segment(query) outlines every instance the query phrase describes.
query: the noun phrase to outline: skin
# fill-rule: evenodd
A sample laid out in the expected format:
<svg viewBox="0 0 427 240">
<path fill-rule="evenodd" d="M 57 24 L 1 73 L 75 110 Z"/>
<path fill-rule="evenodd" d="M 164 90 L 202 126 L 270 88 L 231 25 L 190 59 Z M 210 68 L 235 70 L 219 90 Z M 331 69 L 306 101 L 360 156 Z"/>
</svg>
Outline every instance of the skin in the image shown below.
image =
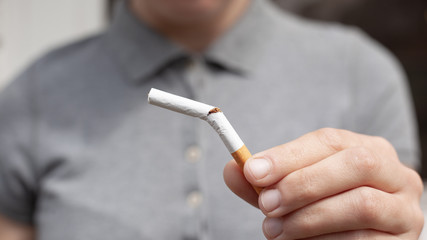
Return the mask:
<svg viewBox="0 0 427 240">
<path fill-rule="evenodd" d="M 225 167 L 224 178 L 230 189 L 247 202 L 261 209 L 266 216 L 263 227 L 266 238 L 275 240 L 284 239 L 418 239 L 423 225 L 423 216 L 419 202 L 423 188 L 421 180 L 417 173 L 401 164 L 392 146 L 382 138 L 366 136 L 342 130 L 330 129 L 322 129 L 304 136 L 294 141 L 257 154 L 248 161 L 243 172 L 239 168 L 232 160 Z M 193 52 L 200 52 L 208 48 L 210 44 L 234 24 L 247 7 L 248 0 L 131 0 L 131 8 L 137 17 L 168 37 Z M 34 240 L 34 230 L 30 227 L 8 220 L 0 216 L 0 240 Z M 250 184 L 265 188 L 258 197 Z M 265 159 L 267 164 L 260 164 L 260 159 Z M 262 175 L 262 169 L 269 171 Z"/>
<path fill-rule="evenodd" d="M 343 130 L 333 129 L 322 129 L 308 134 L 293 141 L 257 154 L 246 162 L 243 173 L 234 161 L 229 161 L 224 170 L 224 179 L 229 188 L 240 197 L 261 210 L 266 217 L 262 228 L 267 239 L 282 240 L 305 239 L 315 240 L 354 239 L 418 239 L 424 223 L 423 213 L 420 207 L 420 199 L 423 189 L 422 181 L 417 173 L 400 162 L 392 145 L 383 138 L 363 135 Z M 258 197 L 251 185 L 265 188 Z"/>
<path fill-rule="evenodd" d="M 141 20 L 149 24 L 150 26 L 184 47 L 193 52 L 200 52 L 204 50 L 217 38 L 233 25 L 239 18 L 245 10 L 250 0 L 155 0 L 132 0 L 130 3 L 134 14 Z"/>
<path fill-rule="evenodd" d="M 32 227 L 15 222 L 7 219 L 1 216 L 0 217 L 0 240 L 31 240 L 35 239 L 34 229 Z"/>
</svg>

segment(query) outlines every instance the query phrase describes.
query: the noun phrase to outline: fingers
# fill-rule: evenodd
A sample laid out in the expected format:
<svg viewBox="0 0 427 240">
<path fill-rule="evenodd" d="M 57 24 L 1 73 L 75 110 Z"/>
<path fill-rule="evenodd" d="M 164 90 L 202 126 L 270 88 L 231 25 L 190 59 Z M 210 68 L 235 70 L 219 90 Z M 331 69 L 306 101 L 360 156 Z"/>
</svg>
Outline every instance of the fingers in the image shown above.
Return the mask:
<svg viewBox="0 0 427 240">
<path fill-rule="evenodd" d="M 326 158 L 342 150 L 349 148 L 361 147 L 370 148 L 373 146 L 381 148 L 375 150 L 381 154 L 386 154 L 386 156 L 395 162 L 398 162 L 394 150 L 388 142 L 380 138 L 367 136 L 354 133 L 345 130 L 329 129 L 323 129 L 307 134 L 293 141 L 257 154 L 246 162 L 244 170 L 244 174 L 249 182 L 256 186 L 265 187 L 275 183 L 290 173 L 302 168 L 309 166 Z"/>
<path fill-rule="evenodd" d="M 305 240 L 344 240 L 342 239 L 349 240 L 401 240 L 401 238 L 399 238 L 388 233 L 381 232 L 373 230 L 360 230 L 356 231 L 352 231 L 339 233 L 328 234 L 320 236 L 302 239 Z"/>
<path fill-rule="evenodd" d="M 17 222 L 4 217 L 4 216 L 0 215 L 0 239 L 35 239 L 35 231 L 33 227 L 28 225 Z"/>
<path fill-rule="evenodd" d="M 232 192 L 252 205 L 258 208 L 258 195 L 250 184 L 245 178 L 242 171 L 235 161 L 231 159 L 227 164 L 224 169 L 223 175 L 225 183 L 229 187 Z"/>
<path fill-rule="evenodd" d="M 411 227 L 411 222 L 407 222 L 408 217 L 416 218 L 418 216 L 408 216 L 411 212 L 412 204 L 407 202 L 400 198 L 391 194 L 383 192 L 373 188 L 366 187 L 362 187 L 328 198 L 324 199 L 300 209 L 281 218 L 267 218 L 264 223 L 263 228 L 265 234 L 267 238 L 276 240 L 283 239 L 301 239 L 328 234 L 353 231 L 357 230 L 370 229 L 395 235 L 408 232 Z"/>
<path fill-rule="evenodd" d="M 423 227 L 423 216 L 419 203 L 423 188 L 421 179 L 417 173 L 401 164 L 392 145 L 382 138 L 362 135 L 343 130 L 321 129 L 288 143 L 257 154 L 247 161 L 242 172 L 233 161 L 227 164 L 224 174 L 225 181 L 233 192 L 255 206 L 257 197 L 255 192 L 249 184 L 265 188 L 258 198 L 259 207 L 267 217 L 263 225 L 265 236 L 269 239 L 279 240 L 296 239 L 386 239 L 392 239 L 397 236 L 401 239 L 417 239 Z"/>
<path fill-rule="evenodd" d="M 392 193 L 396 192 L 404 187 L 405 179 L 405 174 L 396 174 L 399 170 L 400 165 L 394 165 L 383 159 L 367 148 L 350 148 L 334 154 L 323 160 L 307 167 L 293 172 L 288 175 L 273 186 L 265 190 L 260 194 L 259 205 L 264 214 L 270 217 L 276 217 L 284 215 L 306 205 L 324 198 L 335 195 L 342 192 L 362 186 L 368 186 L 379 189 L 386 192 Z"/>
</svg>

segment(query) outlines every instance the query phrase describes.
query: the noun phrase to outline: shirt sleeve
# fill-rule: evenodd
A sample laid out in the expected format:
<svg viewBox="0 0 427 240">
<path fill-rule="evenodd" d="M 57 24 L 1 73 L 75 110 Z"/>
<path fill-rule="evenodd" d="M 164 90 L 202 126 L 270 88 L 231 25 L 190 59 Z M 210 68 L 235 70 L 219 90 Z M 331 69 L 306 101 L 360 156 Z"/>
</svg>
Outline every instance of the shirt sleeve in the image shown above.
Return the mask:
<svg viewBox="0 0 427 240">
<path fill-rule="evenodd" d="M 0 93 L 0 214 L 5 217 L 23 223 L 32 224 L 33 215 L 36 201 L 36 179 L 34 171 L 34 163 L 32 157 L 34 149 L 34 113 L 35 109 L 31 106 L 35 104 L 30 93 L 31 88 L 30 69 L 15 80 Z"/>
<path fill-rule="evenodd" d="M 378 136 L 382 136 L 392 143 L 398 154 L 401 162 L 415 169 L 420 166 L 420 156 L 418 132 L 417 127 L 412 99 L 405 74 L 398 61 L 386 49 L 364 35 L 360 32 L 356 38 L 353 50 L 355 62 L 356 61 L 353 73 L 356 78 L 354 89 L 354 100 L 355 104 L 354 113 L 354 125 L 357 131 L 361 133 Z"/>
</svg>

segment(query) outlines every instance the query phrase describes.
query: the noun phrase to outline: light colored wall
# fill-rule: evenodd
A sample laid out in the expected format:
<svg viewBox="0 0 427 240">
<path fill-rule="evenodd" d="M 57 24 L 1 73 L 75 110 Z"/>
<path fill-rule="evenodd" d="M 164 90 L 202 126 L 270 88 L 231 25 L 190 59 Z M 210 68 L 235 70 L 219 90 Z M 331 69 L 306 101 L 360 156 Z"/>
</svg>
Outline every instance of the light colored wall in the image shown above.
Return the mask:
<svg viewBox="0 0 427 240">
<path fill-rule="evenodd" d="M 105 27 L 106 23 L 105 11 L 106 5 L 105 0 L 0 0 L 0 89 L 18 73 L 33 60 L 51 48 L 100 31 Z"/>
</svg>

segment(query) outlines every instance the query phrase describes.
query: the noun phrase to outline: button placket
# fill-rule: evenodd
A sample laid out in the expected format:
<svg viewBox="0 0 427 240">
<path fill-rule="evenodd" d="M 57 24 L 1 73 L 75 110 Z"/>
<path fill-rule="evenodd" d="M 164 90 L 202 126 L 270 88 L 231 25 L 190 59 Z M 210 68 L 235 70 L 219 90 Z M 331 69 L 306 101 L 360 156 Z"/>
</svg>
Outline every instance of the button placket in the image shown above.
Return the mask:
<svg viewBox="0 0 427 240">
<path fill-rule="evenodd" d="M 203 196 L 201 192 L 197 190 L 190 192 L 187 196 L 187 205 L 193 209 L 195 209 L 199 207 L 202 204 L 203 200 Z"/>
<path fill-rule="evenodd" d="M 182 135 L 182 153 L 181 157 L 183 172 L 184 189 L 183 196 L 183 212 L 184 214 L 182 224 L 182 236 L 186 239 L 200 239 L 199 233 L 200 215 L 199 213 L 203 198 L 200 190 L 198 169 L 201 161 L 202 161 L 202 151 L 197 141 L 197 129 L 193 126 L 200 120 L 195 118 L 188 117 L 184 124 Z"/>
<path fill-rule="evenodd" d="M 202 156 L 202 152 L 201 147 L 196 144 L 195 144 L 188 147 L 185 152 L 185 158 L 188 163 L 196 163 L 200 161 Z"/>
<path fill-rule="evenodd" d="M 186 206 L 186 221 L 184 229 L 184 236 L 189 238 L 200 239 L 206 239 L 207 235 L 206 231 L 207 227 L 206 202 L 207 200 L 204 194 L 205 184 L 204 180 L 206 176 L 203 176 L 202 171 L 204 163 L 204 150 L 201 129 L 207 127 L 205 123 L 199 119 L 193 118 L 188 118 L 188 122 L 186 124 L 186 130 L 184 136 L 186 140 L 183 151 L 183 156 L 186 162 L 185 167 L 186 190 L 185 196 Z M 200 101 L 203 96 L 206 74 L 207 74 L 202 57 L 193 57 L 189 62 L 187 66 L 184 66 L 183 71 L 184 82 L 187 84 L 189 92 L 193 99 Z"/>
</svg>

